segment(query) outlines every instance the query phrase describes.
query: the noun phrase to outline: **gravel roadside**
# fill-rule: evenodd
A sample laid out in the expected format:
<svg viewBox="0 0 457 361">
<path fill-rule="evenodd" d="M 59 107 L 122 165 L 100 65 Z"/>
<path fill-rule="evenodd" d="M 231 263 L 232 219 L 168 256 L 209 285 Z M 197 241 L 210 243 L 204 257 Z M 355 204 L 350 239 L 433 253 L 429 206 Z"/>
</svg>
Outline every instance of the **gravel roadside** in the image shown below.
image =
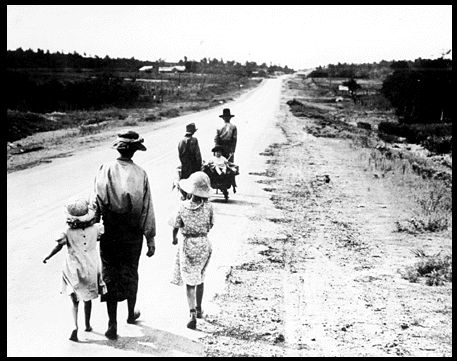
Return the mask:
<svg viewBox="0 0 457 361">
<path fill-rule="evenodd" d="M 216 295 L 214 302 L 220 306 L 220 313 L 207 315 L 203 330 L 210 334 L 201 340 L 205 346 L 207 356 L 423 356 L 452 356 L 452 283 L 432 287 L 421 283 L 413 283 L 402 277 L 402 271 L 417 261 L 411 252 L 420 247 L 430 252 L 452 252 L 452 237 L 449 231 L 427 234 L 396 233 L 395 223 L 410 211 L 411 204 L 388 181 L 375 176 L 369 169 L 361 151 L 351 146 L 349 140 L 319 137 L 308 134 L 303 126 L 313 120 L 293 117 L 285 103 L 292 97 L 285 88 L 278 123 L 286 138 L 286 142 L 273 144 L 262 154 L 267 156 L 269 165 L 264 173 L 260 173 L 258 182 L 270 195 L 271 204 L 258 209 L 252 218 L 237 260 L 227 272 L 224 292 Z M 271 216 L 271 206 L 277 210 L 276 216 Z"/>
</svg>

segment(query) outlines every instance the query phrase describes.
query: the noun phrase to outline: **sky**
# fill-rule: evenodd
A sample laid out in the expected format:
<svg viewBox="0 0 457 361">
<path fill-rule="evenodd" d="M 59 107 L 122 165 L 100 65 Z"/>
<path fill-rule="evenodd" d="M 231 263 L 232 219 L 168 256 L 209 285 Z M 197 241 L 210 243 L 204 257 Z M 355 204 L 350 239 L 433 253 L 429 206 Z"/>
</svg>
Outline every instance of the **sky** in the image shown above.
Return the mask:
<svg viewBox="0 0 457 361">
<path fill-rule="evenodd" d="M 154 61 L 160 59 L 170 62 L 177 62 L 186 56 L 188 60 L 215 59 L 227 61 L 232 60 L 242 63 L 249 61 L 284 66 L 298 70 L 340 63 L 370 63 L 385 60 L 413 60 L 419 58 L 435 59 L 452 47 L 452 5 L 184 5 L 7 5 L 7 50 L 27 49 L 69 53 L 76 52 L 82 55 L 117 58 L 133 58 L 145 61 Z"/>
</svg>

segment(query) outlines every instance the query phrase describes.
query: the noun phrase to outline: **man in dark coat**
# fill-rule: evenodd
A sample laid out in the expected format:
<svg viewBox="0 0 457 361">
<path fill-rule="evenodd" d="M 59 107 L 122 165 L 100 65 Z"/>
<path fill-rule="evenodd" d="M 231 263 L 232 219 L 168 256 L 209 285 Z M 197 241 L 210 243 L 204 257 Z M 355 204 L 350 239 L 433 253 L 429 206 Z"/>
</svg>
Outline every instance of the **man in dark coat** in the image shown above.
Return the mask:
<svg viewBox="0 0 457 361">
<path fill-rule="evenodd" d="M 197 138 L 193 136 L 197 129 L 194 123 L 191 123 L 186 126 L 186 133 L 183 139 L 181 139 L 178 145 L 178 151 L 179 157 L 181 164 L 181 172 L 180 179 L 187 179 L 193 172 L 201 171 L 202 163 L 202 159 L 200 150 Z"/>
<path fill-rule="evenodd" d="M 116 141 L 112 146 L 121 154 L 116 160 L 101 165 L 95 178 L 94 189 L 91 199 L 92 206 L 96 213 L 96 220 L 102 218 L 104 226 L 104 233 L 100 239 L 100 251 L 102 266 L 102 276 L 107 286 L 108 292 L 101 297 L 101 302 L 107 302 L 107 309 L 109 318 L 108 329 L 105 334 L 108 339 L 117 339 L 117 303 L 127 299 L 128 311 L 127 323 L 135 323 L 140 314 L 135 308 L 138 285 L 138 268 L 143 239 L 146 238 L 148 250 L 146 254 L 150 258 L 155 252 L 155 237 L 156 233 L 155 218 L 148 177 L 144 169 L 133 162 L 132 157 L 137 150 L 145 151 L 146 147 L 142 144 L 144 140 L 135 132 L 130 130 L 119 133 Z"/>
<path fill-rule="evenodd" d="M 215 145 L 219 145 L 223 147 L 222 155 L 230 161 L 234 163 L 234 155 L 236 147 L 237 141 L 237 128 L 234 124 L 230 123 L 231 118 L 235 116 L 230 113 L 230 109 L 226 108 L 223 110 L 223 114 L 219 116 L 224 120 L 224 125 L 219 129 L 217 129 L 217 133 L 214 140 Z"/>
</svg>

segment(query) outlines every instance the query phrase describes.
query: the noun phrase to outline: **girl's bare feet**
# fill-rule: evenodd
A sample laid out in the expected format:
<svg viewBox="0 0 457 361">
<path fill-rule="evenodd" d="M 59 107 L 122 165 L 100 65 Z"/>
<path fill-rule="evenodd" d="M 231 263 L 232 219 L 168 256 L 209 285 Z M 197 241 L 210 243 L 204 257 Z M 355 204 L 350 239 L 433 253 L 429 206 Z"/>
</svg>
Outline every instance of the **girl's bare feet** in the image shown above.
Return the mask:
<svg viewBox="0 0 457 361">
<path fill-rule="evenodd" d="M 72 332 L 70 337 L 69 340 L 76 342 L 78 342 L 79 341 L 77 335 L 77 329 L 74 329 Z"/>
</svg>

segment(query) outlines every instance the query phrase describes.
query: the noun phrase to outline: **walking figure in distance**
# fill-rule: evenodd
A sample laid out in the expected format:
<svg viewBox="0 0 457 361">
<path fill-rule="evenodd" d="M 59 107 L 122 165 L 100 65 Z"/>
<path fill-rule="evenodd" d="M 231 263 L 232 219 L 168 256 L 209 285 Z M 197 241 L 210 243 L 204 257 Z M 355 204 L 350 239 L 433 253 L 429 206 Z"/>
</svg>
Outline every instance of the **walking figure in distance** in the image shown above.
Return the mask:
<svg viewBox="0 0 457 361">
<path fill-rule="evenodd" d="M 197 129 L 194 123 L 186 124 L 186 132 L 184 136 L 178 144 L 178 153 L 181 164 L 179 179 L 184 179 L 189 177 L 193 173 L 201 170 L 202 164 L 202 159 L 198 141 L 196 137 L 193 136 Z M 182 196 L 183 201 L 187 196 L 184 191 L 180 189 Z"/>
<path fill-rule="evenodd" d="M 208 200 L 210 193 L 210 180 L 206 173 L 199 171 L 194 173 L 187 179 L 180 180 L 180 186 L 186 193 L 191 194 L 191 198 L 182 202 L 176 216 L 172 219 L 171 224 L 173 226 L 172 237 L 172 245 L 178 244 L 178 249 L 176 255 L 173 277 L 171 283 L 179 286 L 186 283 L 186 293 L 190 314 L 190 319 L 187 324 L 188 329 L 196 329 L 197 318 L 203 318 L 202 302 L 204 287 L 205 272 L 212 253 L 212 246 L 207 234 L 213 226 L 214 218 L 213 206 Z M 183 236 L 182 241 L 178 243 L 177 233 L 180 229 Z"/>
<path fill-rule="evenodd" d="M 92 305 L 91 300 L 98 298 L 98 294 L 103 294 L 107 291 L 106 286 L 101 277 L 101 267 L 99 251 L 97 246 L 97 242 L 103 232 L 103 225 L 99 223 L 95 223 L 95 215 L 94 211 L 89 209 L 89 202 L 85 199 L 73 199 L 67 203 L 65 209 L 68 228 L 58 237 L 56 246 L 51 252 L 42 262 L 45 263 L 66 245 L 67 247 L 67 254 L 62 274 L 63 278 L 62 292 L 70 296 L 73 304 L 72 311 L 75 327 L 70 336 L 70 340 L 74 341 L 78 341 L 78 308 L 80 299 L 84 302 L 85 320 L 85 331 L 89 332 L 93 329 L 90 324 L 90 320 Z"/>
<path fill-rule="evenodd" d="M 230 108 L 223 109 L 223 114 L 219 116 L 224 120 L 224 124 L 221 128 L 217 129 L 216 135 L 214 140 L 215 144 L 222 146 L 222 155 L 230 161 L 234 163 L 234 155 L 237 143 L 237 126 L 230 122 L 231 118 L 235 116 L 230 113 Z"/>
</svg>

